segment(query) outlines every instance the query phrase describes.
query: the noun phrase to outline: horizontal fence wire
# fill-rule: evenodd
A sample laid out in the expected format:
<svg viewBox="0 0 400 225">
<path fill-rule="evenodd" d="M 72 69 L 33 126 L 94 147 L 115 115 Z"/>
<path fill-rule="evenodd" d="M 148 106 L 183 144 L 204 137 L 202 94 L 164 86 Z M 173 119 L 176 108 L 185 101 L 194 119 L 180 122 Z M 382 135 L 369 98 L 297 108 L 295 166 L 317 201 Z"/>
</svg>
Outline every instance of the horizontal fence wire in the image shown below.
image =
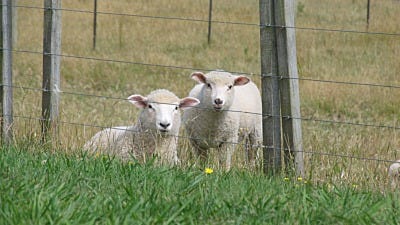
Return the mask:
<svg viewBox="0 0 400 225">
<path fill-rule="evenodd" d="M 272 146 L 267 146 L 261 144 L 257 145 L 252 145 L 251 148 L 262 148 L 278 150 L 283 151 L 287 151 L 293 153 L 297 153 L 295 152 L 314 155 L 328 156 L 331 157 L 344 158 L 360 160 L 367 161 L 371 161 L 389 163 L 397 163 L 397 160 L 390 160 L 378 158 L 364 157 L 354 155 L 350 155 L 334 153 L 323 152 L 308 150 L 298 151 L 294 151 L 290 149 L 286 148 L 279 148 Z M 58 123 L 68 125 L 85 127 L 89 127 L 103 129 L 108 129 L 119 130 L 136 133 L 140 131 L 128 129 L 130 127 L 124 128 L 118 127 L 102 126 L 98 125 L 81 123 L 65 121 L 58 121 Z M 251 147 L 245 143 L 237 142 L 230 142 L 222 140 L 216 140 L 219 142 L 226 144 L 230 144 L 238 146 L 247 147 Z M 26 116 L 22 116 L 14 115 L 13 118 L 19 118 L 29 120 L 45 121 L 45 119 Z M 187 136 L 181 135 L 168 135 L 173 136 L 181 139 L 194 140 L 204 140 L 200 138 L 195 138 Z"/>
<path fill-rule="evenodd" d="M 297 120 L 312 122 L 327 123 L 342 125 L 346 125 L 366 127 L 383 129 L 400 130 L 400 126 L 393 126 L 376 124 L 360 123 L 348 121 L 329 120 L 313 118 L 285 116 L 280 115 L 264 114 L 257 113 L 245 111 L 235 110 L 222 110 L 224 111 L 238 113 L 258 115 L 262 116 L 264 118 L 280 118 L 286 120 L 290 119 Z M 73 92 L 67 91 L 57 90 L 58 93 L 78 96 L 91 97 L 117 100 L 124 101 L 128 101 L 126 98 L 109 96 L 89 94 L 83 93 Z M 0 85 L 0 86 L 4 86 L 11 87 L 17 89 L 45 92 L 47 91 L 49 92 L 52 90 L 46 90 L 42 88 L 37 88 L 21 86 L 13 85 L 12 86 L 8 85 Z M 214 110 L 206 107 L 194 106 L 189 107 L 192 108 L 197 108 L 197 109 L 213 111 Z M 169 105 L 171 103 L 153 102 L 159 104 L 165 104 Z"/>
<path fill-rule="evenodd" d="M 277 25 L 273 24 L 266 24 L 250 23 L 242 22 L 224 21 L 212 20 L 189 18 L 174 17 L 160 16 L 156 16 L 137 14 L 123 13 L 111 12 L 97 11 L 97 12 L 89 10 L 72 9 L 62 8 L 53 8 L 41 7 L 22 5 L 16 5 L 11 7 L 32 9 L 49 10 L 57 10 L 69 12 L 83 13 L 92 14 L 97 13 L 95 14 L 114 16 L 136 17 L 143 18 L 155 19 L 172 20 L 185 21 L 196 22 L 209 23 L 209 22 L 217 24 L 237 25 L 259 27 L 279 28 L 280 29 L 285 28 L 301 30 L 312 31 L 331 32 L 348 33 L 363 34 L 370 35 L 374 35 L 395 36 L 400 37 L 400 33 L 375 32 L 367 31 L 350 30 L 342 29 L 321 28 L 313 27 L 288 26 Z"/>
<path fill-rule="evenodd" d="M 253 76 L 258 76 L 283 79 L 291 79 L 295 80 L 315 82 L 348 85 L 366 86 L 375 87 L 387 88 L 400 89 L 400 85 L 379 84 L 375 83 L 366 83 L 356 82 L 340 81 L 319 79 L 307 77 L 295 77 L 297 78 L 286 76 L 278 76 L 270 74 L 264 75 L 265 74 L 254 73 L 239 71 L 225 71 L 230 73 L 235 74 Z M 144 66 L 165 68 L 172 69 L 178 69 L 196 71 L 203 71 L 210 72 L 216 69 L 204 68 L 199 68 L 179 66 L 170 65 L 154 64 L 150 63 L 138 62 L 123 60 L 102 58 L 86 56 L 81 56 L 65 54 L 51 54 L 60 57 L 71 58 L 89 60 L 105 62 L 114 63 L 128 64 Z M 39 51 L 25 50 L 18 49 L 20 50 L 10 50 L 17 53 L 43 54 L 50 54 Z M 9 51 L 9 49 L 0 48 L 0 49 Z"/>
</svg>

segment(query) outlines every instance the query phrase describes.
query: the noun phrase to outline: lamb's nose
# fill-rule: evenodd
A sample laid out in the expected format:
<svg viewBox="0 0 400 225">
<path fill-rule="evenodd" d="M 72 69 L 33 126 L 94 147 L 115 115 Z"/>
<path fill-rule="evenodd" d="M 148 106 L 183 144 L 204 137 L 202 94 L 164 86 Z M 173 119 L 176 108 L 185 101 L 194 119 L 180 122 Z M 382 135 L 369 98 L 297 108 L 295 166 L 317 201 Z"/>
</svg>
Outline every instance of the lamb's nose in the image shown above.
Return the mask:
<svg viewBox="0 0 400 225">
<path fill-rule="evenodd" d="M 170 125 L 170 123 L 162 123 L 160 121 L 159 125 L 164 129 L 167 129 Z"/>
<path fill-rule="evenodd" d="M 218 98 L 214 100 L 214 102 L 216 105 L 220 105 L 224 103 L 223 102 L 221 99 Z"/>
</svg>

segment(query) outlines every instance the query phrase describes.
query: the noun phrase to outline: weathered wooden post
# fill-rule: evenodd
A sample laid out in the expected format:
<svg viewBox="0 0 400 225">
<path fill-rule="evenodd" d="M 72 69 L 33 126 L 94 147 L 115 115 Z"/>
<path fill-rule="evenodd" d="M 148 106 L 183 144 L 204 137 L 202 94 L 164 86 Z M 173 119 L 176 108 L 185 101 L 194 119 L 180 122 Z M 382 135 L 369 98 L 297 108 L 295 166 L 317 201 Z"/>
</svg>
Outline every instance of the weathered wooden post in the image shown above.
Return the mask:
<svg viewBox="0 0 400 225">
<path fill-rule="evenodd" d="M 263 105 L 263 112 L 264 118 L 263 122 L 264 142 L 264 167 L 266 172 L 272 171 L 278 171 L 281 167 L 281 150 L 284 150 L 285 166 L 293 165 L 290 161 L 293 159 L 297 176 L 304 176 L 304 168 L 302 144 L 300 105 L 296 51 L 296 42 L 294 24 L 294 18 L 295 12 L 293 0 L 260 0 L 260 20 L 261 62 Z M 271 119 L 265 115 L 273 115 Z"/>
<path fill-rule="evenodd" d="M 61 39 L 61 0 L 44 0 L 44 20 L 43 43 L 43 81 L 42 86 L 43 90 L 42 95 L 42 137 L 43 141 L 46 141 L 50 134 L 53 139 L 58 133 L 58 128 L 59 106 L 60 70 Z"/>
<path fill-rule="evenodd" d="M 94 11 L 93 15 L 94 13 L 93 22 L 93 48 L 95 51 L 96 46 L 97 30 L 97 0 L 94 0 Z"/>
<path fill-rule="evenodd" d="M 283 147 L 285 154 L 285 161 L 287 166 L 290 165 L 290 160 L 294 158 L 294 167 L 298 176 L 304 176 L 303 146 L 302 145 L 301 119 L 300 106 L 299 79 L 298 80 L 297 59 L 296 42 L 294 16 L 295 18 L 295 8 L 292 0 L 277 0 L 278 4 L 275 5 L 275 23 L 282 28 L 277 29 L 277 42 L 279 71 L 278 76 L 282 77 L 280 84 L 281 106 L 283 137 Z"/>
<path fill-rule="evenodd" d="M 211 34 L 212 18 L 212 7 L 213 3 L 212 0 L 209 0 L 209 8 L 208 23 L 208 44 L 210 44 L 211 40 Z"/>
<path fill-rule="evenodd" d="M 366 18 L 367 24 L 366 28 L 367 26 L 367 32 L 369 28 L 370 14 L 370 0 L 367 0 L 367 13 Z"/>
<path fill-rule="evenodd" d="M 260 12 L 260 51 L 261 55 L 262 93 L 263 134 L 263 142 L 264 148 L 263 152 L 264 162 L 264 172 L 269 173 L 276 173 L 281 167 L 281 137 L 280 114 L 280 107 L 278 72 L 276 41 L 276 30 L 274 26 L 270 26 L 271 24 L 275 24 L 273 8 L 274 1 L 270 0 L 260 0 L 260 4 L 259 8 Z"/>
<path fill-rule="evenodd" d="M 17 23 L 17 11 L 18 13 L 17 6 L 17 0 L 12 0 L 12 13 L 11 11 L 12 17 L 12 46 L 15 47 L 17 43 L 18 34 Z"/>
<path fill-rule="evenodd" d="M 12 76 L 12 7 L 11 0 L 2 0 L 1 17 L 1 44 L 2 44 L 0 57 L 1 57 L 2 84 L 1 87 L 1 98 L 0 98 L 2 102 L 1 107 L 2 107 L 1 111 L 2 115 L 1 120 L 2 130 L 1 128 L 2 136 L 2 140 L 3 144 L 7 145 L 11 144 L 13 139 L 12 135 L 13 115 L 13 99 Z"/>
</svg>

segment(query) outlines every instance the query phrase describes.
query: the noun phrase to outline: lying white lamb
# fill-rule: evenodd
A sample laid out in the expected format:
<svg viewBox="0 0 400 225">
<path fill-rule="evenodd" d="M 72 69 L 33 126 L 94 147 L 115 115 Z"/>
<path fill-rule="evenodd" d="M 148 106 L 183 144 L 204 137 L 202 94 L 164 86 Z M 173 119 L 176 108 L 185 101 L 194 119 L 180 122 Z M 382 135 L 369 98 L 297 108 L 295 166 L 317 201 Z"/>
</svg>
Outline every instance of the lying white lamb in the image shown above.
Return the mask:
<svg viewBox="0 0 400 225">
<path fill-rule="evenodd" d="M 135 125 L 131 126 L 116 127 L 105 129 L 97 133 L 84 145 L 84 149 L 94 153 L 111 154 L 126 160 L 133 157 L 141 162 L 146 161 L 146 158 L 156 155 L 161 159 L 161 163 L 176 164 L 179 162 L 176 149 L 181 121 L 181 115 L 179 109 L 185 109 L 199 104 L 199 99 L 188 97 L 180 99 L 173 93 L 164 89 L 160 89 L 152 92 L 146 97 L 139 95 L 132 95 L 128 97 L 128 100 L 137 107 L 142 109 Z"/>
<path fill-rule="evenodd" d="M 400 160 L 397 160 L 397 161 L 391 164 L 388 170 L 388 175 L 391 182 L 391 184 L 392 188 L 396 189 L 396 188 L 400 187 Z"/>
<path fill-rule="evenodd" d="M 248 77 L 240 75 L 239 76 L 226 72 L 218 71 L 214 71 L 209 73 L 195 72 L 190 77 L 199 83 L 191 91 L 189 96 L 199 99 L 200 103 L 198 107 L 189 109 L 184 112 L 183 119 L 186 130 L 190 138 L 190 141 L 196 152 L 203 160 L 208 158 L 208 148 L 216 148 L 218 151 L 220 165 L 224 163 L 227 170 L 231 168 L 231 158 L 237 143 L 245 138 L 247 142 L 247 154 L 251 164 L 254 165 L 256 156 L 257 146 L 261 144 L 262 136 L 262 106 L 260 93 L 257 87 Z"/>
</svg>

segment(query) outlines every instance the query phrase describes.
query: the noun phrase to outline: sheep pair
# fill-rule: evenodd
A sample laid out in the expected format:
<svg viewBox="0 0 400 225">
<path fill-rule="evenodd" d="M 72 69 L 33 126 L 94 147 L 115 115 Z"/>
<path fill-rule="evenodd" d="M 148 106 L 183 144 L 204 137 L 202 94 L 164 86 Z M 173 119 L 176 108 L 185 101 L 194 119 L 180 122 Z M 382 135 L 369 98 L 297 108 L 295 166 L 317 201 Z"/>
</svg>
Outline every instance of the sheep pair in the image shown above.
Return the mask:
<svg viewBox="0 0 400 225">
<path fill-rule="evenodd" d="M 158 90 L 146 97 L 135 95 L 128 98 L 133 104 L 143 109 L 135 126 L 131 127 L 118 127 L 106 129 L 98 133 L 85 145 L 85 149 L 99 150 L 114 154 L 123 158 L 134 157 L 141 160 L 146 156 L 155 154 L 160 156 L 161 161 L 174 164 L 178 162 L 176 146 L 180 123 L 180 115 L 177 108 L 184 109 L 183 121 L 188 137 L 198 156 L 204 161 L 208 156 L 208 149 L 213 148 L 218 149 L 219 163 L 229 170 L 231 166 L 232 155 L 237 144 L 243 140 L 248 142 L 246 150 L 251 163 L 254 164 L 257 146 L 261 143 L 262 135 L 261 97 L 257 87 L 248 77 L 233 75 L 227 72 L 219 71 L 214 71 L 207 74 L 196 72 L 191 75 L 192 79 L 199 83 L 190 91 L 189 96 L 180 100 L 170 92 Z"/>
</svg>

